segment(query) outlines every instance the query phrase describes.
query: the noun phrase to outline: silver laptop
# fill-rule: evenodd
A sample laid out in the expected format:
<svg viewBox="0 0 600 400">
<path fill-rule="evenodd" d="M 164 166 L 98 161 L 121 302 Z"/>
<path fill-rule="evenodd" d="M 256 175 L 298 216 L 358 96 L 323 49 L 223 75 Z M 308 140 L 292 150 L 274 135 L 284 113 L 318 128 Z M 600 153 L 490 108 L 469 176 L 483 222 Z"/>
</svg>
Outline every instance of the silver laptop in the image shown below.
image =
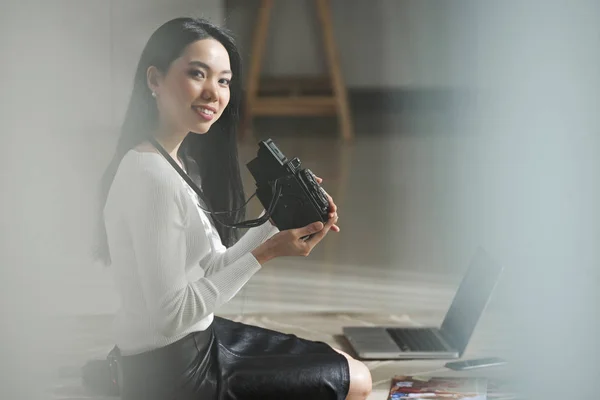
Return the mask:
<svg viewBox="0 0 600 400">
<path fill-rule="evenodd" d="M 360 359 L 453 359 L 462 357 L 478 321 L 487 305 L 501 273 L 502 268 L 493 262 L 483 249 L 479 248 L 474 256 L 470 266 L 460 285 L 452 303 L 445 317 L 441 327 L 353 327 L 343 327 L 343 333 Z"/>
</svg>

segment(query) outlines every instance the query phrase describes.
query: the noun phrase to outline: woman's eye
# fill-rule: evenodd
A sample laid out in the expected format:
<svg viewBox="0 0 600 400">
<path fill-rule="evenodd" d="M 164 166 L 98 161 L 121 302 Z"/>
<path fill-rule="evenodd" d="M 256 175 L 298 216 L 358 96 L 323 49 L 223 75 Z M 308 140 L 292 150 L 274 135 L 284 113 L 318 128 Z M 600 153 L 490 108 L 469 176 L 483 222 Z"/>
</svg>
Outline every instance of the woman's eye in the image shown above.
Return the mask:
<svg viewBox="0 0 600 400">
<path fill-rule="evenodd" d="M 229 85 L 231 81 L 230 79 L 223 78 L 219 80 L 219 83 L 225 85 Z"/>
<path fill-rule="evenodd" d="M 204 78 L 205 76 L 203 71 L 199 70 L 194 70 L 190 72 L 190 76 L 191 75 L 194 77 L 200 78 Z"/>
</svg>

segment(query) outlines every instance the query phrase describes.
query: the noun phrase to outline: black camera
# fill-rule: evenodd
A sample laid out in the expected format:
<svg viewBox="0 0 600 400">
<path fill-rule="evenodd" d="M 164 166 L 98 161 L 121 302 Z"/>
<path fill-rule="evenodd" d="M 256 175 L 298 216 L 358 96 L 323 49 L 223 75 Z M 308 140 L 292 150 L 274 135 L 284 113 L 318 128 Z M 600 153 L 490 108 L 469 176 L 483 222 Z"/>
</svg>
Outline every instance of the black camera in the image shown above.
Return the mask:
<svg viewBox="0 0 600 400">
<path fill-rule="evenodd" d="M 318 221 L 325 223 L 328 219 L 329 209 L 329 202 L 325 191 L 317 182 L 313 173 L 308 169 L 302 168 L 300 160 L 296 157 L 290 160 L 283 154 L 271 139 L 260 141 L 257 157 L 248 163 L 247 167 L 255 179 L 257 190 L 256 194 L 266 211 L 270 211 L 270 217 L 279 230 L 296 229 Z"/>
</svg>

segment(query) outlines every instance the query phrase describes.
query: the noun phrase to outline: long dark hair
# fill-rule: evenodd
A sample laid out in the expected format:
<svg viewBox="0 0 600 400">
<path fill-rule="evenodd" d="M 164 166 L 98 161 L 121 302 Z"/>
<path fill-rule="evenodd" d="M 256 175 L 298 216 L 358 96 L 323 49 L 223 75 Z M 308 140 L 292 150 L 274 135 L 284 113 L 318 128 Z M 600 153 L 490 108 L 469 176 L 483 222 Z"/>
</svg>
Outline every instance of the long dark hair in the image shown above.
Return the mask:
<svg viewBox="0 0 600 400">
<path fill-rule="evenodd" d="M 110 264 L 110 258 L 103 215 L 103 211 L 111 185 L 121 160 L 128 151 L 148 139 L 158 121 L 158 110 L 147 83 L 147 69 L 152 65 L 165 74 L 174 60 L 181 56 L 186 47 L 197 40 L 212 38 L 220 42 L 228 52 L 232 73 L 230 85 L 230 102 L 220 117 L 205 134 L 188 134 L 180 146 L 179 153 L 191 178 L 196 181 L 201 181 L 207 207 L 214 211 L 236 210 L 244 204 L 244 195 L 238 160 L 237 143 L 237 129 L 242 91 L 241 80 L 241 62 L 239 52 L 232 36 L 228 31 L 203 19 L 187 18 L 176 18 L 159 27 L 152 35 L 145 46 L 138 64 L 134 80 L 133 90 L 114 156 L 102 178 L 100 190 L 100 212 L 97 251 L 98 258 L 106 264 Z M 226 227 L 215 221 L 215 226 L 224 245 L 228 247 L 235 243 L 240 237 L 238 230 Z M 242 210 L 235 213 L 218 215 L 218 219 L 226 223 L 243 220 L 246 213 Z"/>
</svg>

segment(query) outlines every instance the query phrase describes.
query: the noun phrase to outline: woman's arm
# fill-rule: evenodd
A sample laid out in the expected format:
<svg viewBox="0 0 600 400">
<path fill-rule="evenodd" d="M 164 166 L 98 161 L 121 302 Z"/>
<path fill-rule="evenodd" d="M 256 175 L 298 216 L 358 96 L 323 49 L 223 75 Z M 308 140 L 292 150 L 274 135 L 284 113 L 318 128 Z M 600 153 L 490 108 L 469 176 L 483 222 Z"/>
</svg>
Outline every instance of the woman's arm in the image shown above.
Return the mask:
<svg viewBox="0 0 600 400">
<path fill-rule="evenodd" d="M 236 244 L 227 249 L 223 245 L 219 246 L 219 251 L 215 254 L 208 255 L 206 259 L 201 260 L 201 266 L 205 271 L 205 276 L 211 276 L 229 265 L 231 265 L 246 254 L 252 251 L 278 232 L 280 231 L 268 221 L 262 225 L 248 230 Z"/>
<path fill-rule="evenodd" d="M 186 219 L 186 209 L 183 192 L 176 181 L 172 181 L 168 175 L 152 171 L 141 176 L 132 186 L 127 218 L 138 266 L 138 273 L 144 296 L 154 324 L 164 336 L 170 336 L 192 325 L 213 312 L 216 308 L 230 300 L 261 267 L 255 257 L 249 252 L 242 254 L 230 263 L 227 268 L 191 282 L 187 278 L 185 271 L 187 250 L 185 229 Z"/>
<path fill-rule="evenodd" d="M 264 224 L 259 227 L 250 229 L 235 245 L 228 249 L 221 245 L 218 249 L 217 254 L 211 254 L 205 259 L 201 260 L 201 264 L 204 269 L 207 276 L 211 275 L 224 269 L 245 254 L 252 251 L 262 245 L 267 240 L 280 231 L 269 222 Z M 330 205 L 329 214 L 329 218 L 337 220 L 337 207 L 328 193 L 327 195 Z M 339 227 L 334 223 L 331 227 L 332 230 L 338 232 L 340 231 Z M 322 183 L 323 180 L 319 177 L 315 177 L 318 183 Z M 269 257 L 259 260 L 262 262 L 269 259 Z M 261 216 L 265 214 L 264 210 Z"/>
</svg>

